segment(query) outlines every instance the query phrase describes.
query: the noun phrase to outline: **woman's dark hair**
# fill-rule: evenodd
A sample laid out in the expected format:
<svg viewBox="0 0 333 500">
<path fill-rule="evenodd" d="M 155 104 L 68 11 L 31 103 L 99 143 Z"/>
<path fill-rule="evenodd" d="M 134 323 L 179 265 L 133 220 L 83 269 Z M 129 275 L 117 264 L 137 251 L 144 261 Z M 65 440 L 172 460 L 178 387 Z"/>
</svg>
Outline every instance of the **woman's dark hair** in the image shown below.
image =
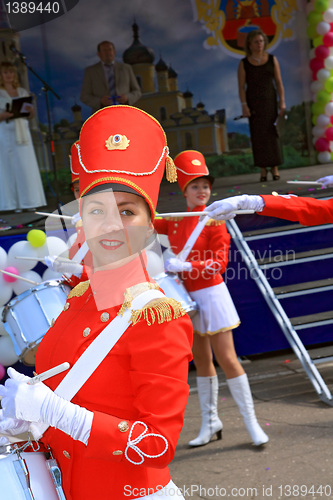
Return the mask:
<svg viewBox="0 0 333 500">
<path fill-rule="evenodd" d="M 247 57 L 251 56 L 252 52 L 251 53 L 250 45 L 252 41 L 256 36 L 260 35 L 263 37 L 264 41 L 264 50 L 266 50 L 268 43 L 268 39 L 266 35 L 262 30 L 258 29 L 257 30 L 253 30 L 249 32 L 246 38 L 245 45 L 245 49 L 246 55 Z"/>
</svg>

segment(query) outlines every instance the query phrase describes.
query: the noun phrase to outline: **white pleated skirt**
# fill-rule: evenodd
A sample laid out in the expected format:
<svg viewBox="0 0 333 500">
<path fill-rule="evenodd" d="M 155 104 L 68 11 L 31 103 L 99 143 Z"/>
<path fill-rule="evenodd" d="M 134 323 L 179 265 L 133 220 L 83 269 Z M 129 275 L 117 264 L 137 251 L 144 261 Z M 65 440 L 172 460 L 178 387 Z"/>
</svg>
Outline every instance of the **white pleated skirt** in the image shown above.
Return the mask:
<svg viewBox="0 0 333 500">
<path fill-rule="evenodd" d="M 153 500 L 163 500 L 172 498 L 176 498 L 179 500 L 185 500 L 183 495 L 182 495 L 181 491 L 175 484 L 172 480 L 165 486 L 165 487 L 150 495 L 142 497 L 140 497 L 140 500 L 142 499 Z"/>
<path fill-rule="evenodd" d="M 198 311 L 192 318 L 194 333 L 202 335 L 213 335 L 218 333 L 236 328 L 240 323 L 240 319 L 229 292 L 226 284 L 223 282 L 217 285 L 192 292 L 189 292 L 193 300 L 197 303 Z"/>
</svg>

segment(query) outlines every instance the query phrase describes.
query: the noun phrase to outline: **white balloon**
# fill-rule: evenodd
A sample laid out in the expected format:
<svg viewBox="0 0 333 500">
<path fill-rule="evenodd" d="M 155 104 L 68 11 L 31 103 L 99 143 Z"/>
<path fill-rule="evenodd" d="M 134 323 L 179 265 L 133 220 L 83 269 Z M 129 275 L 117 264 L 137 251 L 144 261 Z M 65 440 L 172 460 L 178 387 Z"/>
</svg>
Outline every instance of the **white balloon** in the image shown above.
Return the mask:
<svg viewBox="0 0 333 500">
<path fill-rule="evenodd" d="M 317 118 L 317 126 L 326 128 L 329 124 L 330 123 L 330 119 L 327 115 L 323 114 L 320 114 Z"/>
<path fill-rule="evenodd" d="M 0 246 L 0 269 L 4 269 L 8 266 L 8 262 L 7 253 L 2 246 L 1 248 Z"/>
<path fill-rule="evenodd" d="M 321 90 L 323 89 L 323 85 L 321 81 L 315 80 L 310 85 L 311 93 L 312 91 L 315 95 L 316 94 Z"/>
<path fill-rule="evenodd" d="M 71 247 L 75 242 L 77 238 L 77 234 L 75 231 L 69 238 L 67 241 L 67 244 L 68 248 L 72 248 Z"/>
<path fill-rule="evenodd" d="M 34 286 L 33 284 L 19 279 L 17 279 L 17 281 L 13 283 L 13 289 L 15 294 L 18 295 L 28 290 Z M 39 284 L 43 281 L 40 275 L 34 271 L 29 270 L 20 274 L 22 277 L 35 282 Z"/>
<path fill-rule="evenodd" d="M 327 163 L 331 161 L 331 153 L 327 151 L 323 151 L 318 153 L 318 157 L 317 157 L 319 162 L 322 163 Z"/>
<path fill-rule="evenodd" d="M 328 23 L 332 23 L 333 21 L 333 10 L 332 8 L 328 8 L 324 13 L 323 17 L 324 21 Z"/>
<path fill-rule="evenodd" d="M 0 363 L 4 366 L 9 366 L 14 364 L 18 361 L 19 357 L 18 356 L 15 352 L 13 343 L 10 337 L 8 336 L 2 336 L 4 337 L 0 337 Z"/>
<path fill-rule="evenodd" d="M 330 31 L 330 24 L 327 22 L 322 21 L 318 23 L 316 27 L 316 30 L 319 35 L 324 35 Z"/>
<path fill-rule="evenodd" d="M 333 56 L 331 56 L 327 57 L 324 61 L 324 64 L 326 69 L 329 70 L 333 69 Z"/>
<path fill-rule="evenodd" d="M 30 242 L 23 240 L 17 242 L 13 244 L 9 250 L 8 255 L 8 266 L 13 266 L 17 268 L 20 273 L 27 271 L 35 267 L 38 262 L 38 254 L 35 248 L 31 246 Z M 21 257 L 21 256 L 26 257 L 30 257 L 36 260 L 25 260 L 16 258 L 16 256 Z"/>
<path fill-rule="evenodd" d="M 331 72 L 326 69 L 322 68 L 317 73 L 317 78 L 320 82 L 324 83 L 330 76 L 331 74 L 329 73 Z"/>
<path fill-rule="evenodd" d="M 8 335 L 8 333 L 5 327 L 3 322 L 1 320 L 0 322 L 0 336 L 4 336 Z"/>
<path fill-rule="evenodd" d="M 8 283 L 3 280 L 3 276 L 1 274 L 0 279 L 0 306 L 2 306 L 6 304 L 11 298 L 13 294 L 13 290 L 12 283 Z"/>
<path fill-rule="evenodd" d="M 317 125 L 312 128 L 312 132 L 313 136 L 317 138 L 322 137 L 323 137 L 325 133 L 326 127 L 321 127 Z"/>
<path fill-rule="evenodd" d="M 175 258 L 176 256 L 173 251 L 169 248 L 168 248 L 163 252 L 163 256 L 164 262 L 169 259 L 171 258 Z"/>
<path fill-rule="evenodd" d="M 56 279 L 58 279 L 62 277 L 62 273 L 58 273 L 49 268 L 47 268 L 44 272 L 42 276 L 42 281 L 46 281 Z"/>
<path fill-rule="evenodd" d="M 325 110 L 325 114 L 328 116 L 332 116 L 333 114 L 333 102 L 330 102 L 326 104 L 324 110 Z"/>
<path fill-rule="evenodd" d="M 48 236 L 46 241 L 46 245 L 48 250 L 46 254 L 43 255 L 60 256 L 69 258 L 68 257 L 68 247 L 65 241 L 58 237 L 52 236 Z"/>
<path fill-rule="evenodd" d="M 147 268 L 148 274 L 152 277 L 164 272 L 164 263 L 162 258 L 156 253 L 152 251 L 146 251 L 147 261 Z"/>
</svg>

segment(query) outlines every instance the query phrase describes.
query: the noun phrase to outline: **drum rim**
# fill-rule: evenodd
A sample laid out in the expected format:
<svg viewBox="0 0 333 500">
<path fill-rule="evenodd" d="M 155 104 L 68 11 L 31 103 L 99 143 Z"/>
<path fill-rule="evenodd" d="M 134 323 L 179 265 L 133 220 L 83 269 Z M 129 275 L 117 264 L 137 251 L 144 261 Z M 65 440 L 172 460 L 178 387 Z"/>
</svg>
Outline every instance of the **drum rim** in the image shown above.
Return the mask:
<svg viewBox="0 0 333 500">
<path fill-rule="evenodd" d="M 55 278 L 57 279 L 48 280 L 44 281 L 37 285 L 32 286 L 32 287 L 18 295 L 17 295 L 10 300 L 4 307 L 4 309 L 2 315 L 4 318 L 4 312 L 14 305 L 30 295 L 34 292 L 42 290 L 48 288 L 56 286 L 54 285 L 56 284 L 60 286 L 66 283 L 62 278 Z"/>
</svg>

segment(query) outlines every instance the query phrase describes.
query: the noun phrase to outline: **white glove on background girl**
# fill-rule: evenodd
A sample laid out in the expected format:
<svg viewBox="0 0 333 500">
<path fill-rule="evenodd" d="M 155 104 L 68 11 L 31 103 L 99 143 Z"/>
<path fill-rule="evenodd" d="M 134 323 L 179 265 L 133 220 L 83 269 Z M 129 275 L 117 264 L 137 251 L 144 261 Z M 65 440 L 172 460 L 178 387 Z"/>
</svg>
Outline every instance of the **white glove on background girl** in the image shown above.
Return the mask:
<svg viewBox="0 0 333 500">
<path fill-rule="evenodd" d="M 59 273 L 69 275 L 69 276 L 74 275 L 80 278 L 83 270 L 83 266 L 75 261 L 67 260 L 69 261 L 64 261 L 56 256 L 45 256 L 44 261 L 47 266 L 54 271 Z"/>
<path fill-rule="evenodd" d="M 14 368 L 10 367 L 7 372 L 10 378 L 6 380 L 5 385 L 0 385 L 0 396 L 2 396 L 2 415 L 7 419 L 13 419 L 13 433 L 15 428 L 20 426 L 18 420 L 22 420 L 28 422 L 36 422 L 45 424 L 61 430 L 75 439 L 87 444 L 91 429 L 93 418 L 93 413 L 56 395 L 51 389 L 41 382 L 31 385 L 28 384 L 30 378 L 18 373 Z M 6 434 L 11 430 L 8 427 L 10 420 L 7 424 Z"/>
<path fill-rule="evenodd" d="M 257 195 L 241 195 L 227 198 L 223 200 L 216 201 L 210 205 L 205 208 L 205 210 L 212 219 L 219 220 L 228 220 L 233 219 L 236 215 L 234 212 L 237 210 L 253 210 L 256 212 L 261 212 L 265 206 L 264 201 L 262 197 Z"/>
<path fill-rule="evenodd" d="M 185 262 L 177 258 L 171 258 L 167 260 L 166 259 L 165 266 L 166 271 L 174 273 L 185 271 L 190 271 L 192 268 L 192 264 L 189 262 Z"/>
<path fill-rule="evenodd" d="M 329 175 L 331 176 L 327 176 L 317 179 L 316 183 L 317 182 L 318 182 L 322 183 L 322 187 L 324 188 L 328 188 L 333 187 L 333 175 Z"/>
</svg>

